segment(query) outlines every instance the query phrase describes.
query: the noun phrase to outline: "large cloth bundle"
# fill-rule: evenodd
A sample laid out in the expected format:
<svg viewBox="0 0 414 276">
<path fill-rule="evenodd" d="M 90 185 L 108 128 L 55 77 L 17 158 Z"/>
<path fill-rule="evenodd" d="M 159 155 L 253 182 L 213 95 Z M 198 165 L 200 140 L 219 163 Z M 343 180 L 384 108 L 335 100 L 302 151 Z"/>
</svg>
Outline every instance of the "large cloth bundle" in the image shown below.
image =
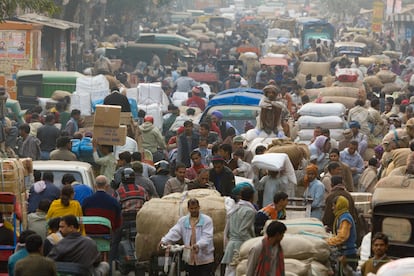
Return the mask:
<svg viewBox="0 0 414 276">
<path fill-rule="evenodd" d="M 344 105 L 340 103 L 308 103 L 304 105 L 298 110 L 298 114 L 302 116 L 315 116 L 319 117 L 330 116 L 344 116 L 346 112 L 346 109 Z"/>
<path fill-rule="evenodd" d="M 312 129 L 301 129 L 298 133 L 299 141 L 311 141 L 312 138 L 313 140 L 314 130 Z M 343 133 L 344 129 L 330 129 L 330 137 L 338 141 L 341 141 L 343 138 Z"/>
<path fill-rule="evenodd" d="M 366 99 L 366 94 L 365 89 L 356 88 L 350 87 L 342 87 L 337 86 L 333 87 L 328 87 L 319 89 L 320 93 L 319 95 L 322 97 L 328 96 L 329 98 L 330 96 L 337 97 L 335 96 L 344 97 L 350 97 L 355 99 L 359 98 L 365 101 Z"/>
<path fill-rule="evenodd" d="M 72 93 L 67 91 L 59 90 L 55 90 L 51 96 L 52 99 L 56 101 L 60 101 L 64 100 L 65 97 L 69 97 L 70 98 Z"/>
<path fill-rule="evenodd" d="M 381 90 L 383 92 L 387 94 L 391 94 L 395 92 L 401 91 L 402 88 L 398 83 L 394 82 L 388 82 L 390 83 L 385 83 Z"/>
<path fill-rule="evenodd" d="M 322 117 L 310 116 L 301 116 L 298 120 L 298 124 L 301 130 L 302 129 L 313 129 L 316 127 L 322 127 L 331 129 L 332 128 L 340 129 L 345 127 L 345 121 L 342 117 L 336 116 L 326 116 Z"/>
<path fill-rule="evenodd" d="M 322 84 L 327 87 L 331 86 L 334 81 L 334 77 L 329 74 L 327 75 L 323 75 Z M 306 74 L 300 73 L 298 73 L 295 79 L 301 87 L 304 87 L 306 83 Z M 317 82 L 316 75 L 313 75 L 312 73 L 312 80 L 315 84 Z"/>
<path fill-rule="evenodd" d="M 347 82 L 335 81 L 332 86 L 345 87 L 349 87 L 365 89 L 363 82 L 364 81 L 358 80 L 354 82 Z"/>
<path fill-rule="evenodd" d="M 329 246 L 325 240 L 318 237 L 314 237 L 309 235 L 291 234 L 285 234 L 283 239 L 281 243 L 284 253 L 285 259 L 290 258 L 298 260 L 306 260 L 310 258 L 323 263 L 327 261 L 330 255 L 330 250 Z M 263 237 L 256 237 L 245 242 L 241 245 L 239 256 L 240 260 L 248 259 L 249 250 L 259 242 L 262 242 Z"/>
<path fill-rule="evenodd" d="M 412 257 L 408 257 L 406 258 L 398 259 L 384 265 L 379 269 L 376 275 L 379 276 L 400 275 L 413 275 L 414 267 L 414 258 Z"/>
<path fill-rule="evenodd" d="M 341 68 L 337 70 L 336 69 L 335 75 L 337 79 L 338 80 L 342 82 L 355 82 L 358 80 L 359 74 L 357 71 L 359 69 L 353 68 Z"/>
<path fill-rule="evenodd" d="M 347 109 L 350 109 L 355 106 L 355 101 L 358 99 L 351 97 L 332 96 L 323 96 L 325 97 L 321 97 L 316 100 L 317 103 L 340 103 L 344 105 Z"/>
<path fill-rule="evenodd" d="M 310 101 L 313 101 L 319 97 L 320 93 L 320 89 L 319 88 L 315 88 L 313 89 L 306 89 L 305 88 L 304 93 L 309 97 Z"/>
<path fill-rule="evenodd" d="M 303 159 L 309 159 L 309 151 L 308 146 L 304 144 L 292 143 L 293 142 L 287 143 L 282 143 L 278 142 L 281 140 L 274 139 L 270 145 L 269 145 L 267 150 L 266 153 L 283 153 L 287 154 L 294 169 L 297 170 L 299 167 Z"/>
<path fill-rule="evenodd" d="M 414 179 L 409 177 L 410 176 L 403 175 L 405 176 L 387 176 L 382 178 L 377 182 L 376 187 L 377 188 L 404 188 L 413 189 L 414 187 Z"/>
<path fill-rule="evenodd" d="M 289 234 L 294 234 L 309 235 L 322 238 L 328 237 L 324 226 L 322 222 L 319 220 L 315 218 L 298 218 L 296 219 L 288 219 L 283 221 L 287 228 L 286 233 Z M 272 221 L 273 220 L 268 220 L 265 224 L 264 229 L 264 233 L 266 231 L 267 227 Z"/>
<path fill-rule="evenodd" d="M 359 57 L 359 62 L 360 64 L 365 66 L 368 67 L 375 63 L 377 62 L 375 61 L 377 61 L 375 57 Z"/>
<path fill-rule="evenodd" d="M 384 85 L 380 79 L 379 77 L 375 76 L 368 76 L 364 78 L 364 81 L 369 87 L 374 88 L 380 88 L 384 87 Z"/>
<path fill-rule="evenodd" d="M 397 143 L 397 147 L 400 148 L 408 148 L 409 144 L 411 138 L 410 137 L 407 133 L 405 129 L 400 128 L 389 131 L 386 135 L 385 135 L 382 141 L 382 144 L 386 152 L 391 150 L 389 146 L 390 142 L 394 142 Z"/>
<path fill-rule="evenodd" d="M 319 76 L 317 75 L 325 76 L 330 75 L 330 63 L 328 62 L 301 62 L 299 66 L 299 68 L 298 72 L 301 74 L 307 75 L 308 74 L 312 74 L 312 76 Z"/>
<path fill-rule="evenodd" d="M 407 165 L 407 159 L 408 157 L 412 152 L 410 148 L 402 148 L 398 149 L 395 149 L 391 151 L 393 163 L 394 163 L 394 168 L 396 168 Z"/>
<path fill-rule="evenodd" d="M 281 171 L 283 170 L 290 165 L 291 167 L 291 164 L 288 155 L 284 153 L 267 153 L 260 155 L 256 155 L 251 162 L 252 166 L 254 166 L 260 169 L 264 169 L 272 171 Z"/>
<path fill-rule="evenodd" d="M 137 259 L 140 261 L 148 261 L 152 255 L 156 254 L 158 245 L 161 239 L 178 220 L 182 216 L 187 214 L 187 202 L 189 198 L 197 198 L 200 203 L 200 208 L 201 212 L 211 217 L 214 224 L 214 244 L 216 256 L 222 254 L 223 250 L 223 235 L 226 219 L 225 198 L 220 196 L 217 191 L 205 189 L 197 189 L 182 193 L 174 193 L 166 196 L 160 199 L 152 199 L 144 204 L 144 205 L 138 213 L 136 219 L 136 223 L 138 231 L 135 242 Z"/>
<path fill-rule="evenodd" d="M 161 107 L 163 112 L 166 112 L 168 107 L 169 101 L 168 96 L 166 95 L 161 87 L 161 83 L 141 83 L 138 85 L 137 94 L 137 101 L 138 105 L 160 104 Z"/>
<path fill-rule="evenodd" d="M 396 81 L 397 75 L 394 73 L 388 70 L 380 70 L 376 75 L 381 81 L 381 82 L 385 84 L 387 83 L 391 83 Z"/>
</svg>

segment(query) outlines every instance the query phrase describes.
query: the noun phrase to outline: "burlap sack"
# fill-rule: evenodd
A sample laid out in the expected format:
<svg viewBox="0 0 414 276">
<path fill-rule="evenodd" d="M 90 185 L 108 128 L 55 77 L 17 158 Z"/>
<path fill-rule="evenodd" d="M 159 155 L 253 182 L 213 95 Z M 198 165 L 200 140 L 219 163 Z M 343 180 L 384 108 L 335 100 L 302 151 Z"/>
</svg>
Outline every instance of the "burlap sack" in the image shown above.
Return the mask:
<svg viewBox="0 0 414 276">
<path fill-rule="evenodd" d="M 283 239 L 281 243 L 284 253 L 285 259 L 290 258 L 298 260 L 305 260 L 311 258 L 313 258 L 318 261 L 323 262 L 327 261 L 330 254 L 330 250 L 329 246 L 325 240 L 320 238 L 308 235 L 290 234 L 285 234 Z M 263 237 L 258 237 L 249 240 L 243 243 L 240 249 L 240 260 L 247 259 L 249 252 L 250 248 L 251 248 L 261 241 Z"/>
<path fill-rule="evenodd" d="M 285 271 L 288 271 L 293 273 L 299 276 L 308 276 L 311 268 L 311 264 L 309 263 L 307 263 L 294 259 L 285 258 L 284 260 L 285 266 Z"/>
<path fill-rule="evenodd" d="M 236 276 L 241 276 L 246 275 L 247 269 L 247 259 L 242 260 L 237 266 L 236 271 Z"/>
<path fill-rule="evenodd" d="M 319 97 L 320 93 L 320 89 L 316 89 L 318 88 L 314 89 L 305 89 L 304 91 L 307 96 L 308 96 L 311 101 L 314 100 Z"/>
<path fill-rule="evenodd" d="M 381 81 L 385 85 L 387 83 L 391 83 L 395 82 L 397 75 L 394 73 L 388 70 L 380 70 L 376 75 Z"/>
<path fill-rule="evenodd" d="M 310 74 L 313 76 L 321 75 L 324 76 L 330 75 L 330 63 L 328 62 L 301 62 L 299 66 L 298 72 L 305 75 Z"/>
<path fill-rule="evenodd" d="M 324 75 L 322 80 L 322 84 L 327 87 L 333 86 L 332 85 L 334 81 L 335 80 L 333 76 L 329 75 Z M 296 79 L 297 83 L 302 87 L 304 87 L 306 83 L 306 75 L 301 73 L 298 73 L 295 79 Z M 312 82 L 316 83 L 317 82 L 316 77 L 317 76 L 312 74 Z"/>
<path fill-rule="evenodd" d="M 359 62 L 360 64 L 365 66 L 368 67 L 375 63 L 376 63 L 376 59 L 373 57 L 359 57 Z"/>
<path fill-rule="evenodd" d="M 291 162 L 295 170 L 297 170 L 303 158 L 307 159 L 306 158 L 306 152 L 302 147 L 298 147 L 297 144 L 284 145 L 280 146 L 281 145 L 276 145 L 270 144 L 272 145 L 269 145 L 267 150 L 266 153 L 285 153 L 288 155 Z"/>
<path fill-rule="evenodd" d="M 319 95 L 322 97 L 328 96 L 329 97 L 337 97 L 335 96 L 344 97 L 351 97 L 357 99 L 357 98 L 361 99 L 365 101 L 366 100 L 366 96 L 365 89 L 362 89 L 350 87 L 339 87 L 335 86 L 337 87 L 328 87 L 319 89 L 320 93 Z"/>
<path fill-rule="evenodd" d="M 161 239 L 178 220 L 182 216 L 187 214 L 187 203 L 188 199 L 194 197 L 199 200 L 201 212 L 211 217 L 214 223 L 214 242 L 216 258 L 220 259 L 223 252 L 223 233 L 225 225 L 226 213 L 224 202 L 224 198 L 219 195 L 217 191 L 202 189 L 200 190 L 192 190 L 185 194 L 178 193 L 172 194 L 160 199 L 152 199 L 144 204 L 144 205 L 138 213 L 136 218 L 137 232 L 135 243 L 137 259 L 141 261 L 149 260 L 152 255 L 156 254 L 158 245 Z"/>
<path fill-rule="evenodd" d="M 392 59 L 400 59 L 402 55 L 402 53 L 401 52 L 393 51 L 383 51 L 382 53 L 387 56 L 391 58 Z"/>
<path fill-rule="evenodd" d="M 311 264 L 312 276 L 328 276 L 330 271 L 329 268 L 319 262 L 315 261 L 312 261 Z"/>
<path fill-rule="evenodd" d="M 360 80 L 355 81 L 357 82 L 345 82 L 335 81 L 333 84 L 333 86 L 344 87 L 362 88 L 364 88 L 365 90 L 363 82 Z"/>
<path fill-rule="evenodd" d="M 364 78 L 364 82 L 372 88 L 380 88 L 384 87 L 384 85 L 381 81 L 377 76 L 368 76 Z"/>
<path fill-rule="evenodd" d="M 71 97 L 72 93 L 71 93 L 67 91 L 59 90 L 55 90 L 52 94 L 51 96 L 52 100 L 59 101 L 65 100 L 63 99 L 66 97 Z"/>
<path fill-rule="evenodd" d="M 375 152 L 373 148 L 367 148 L 363 156 L 362 156 L 365 162 L 366 161 L 370 161 L 368 160 L 375 156 Z"/>
<path fill-rule="evenodd" d="M 323 103 L 327 103 L 331 102 L 336 103 L 341 103 L 348 109 L 350 109 L 355 106 L 355 101 L 357 100 L 356 98 L 348 97 L 330 96 L 326 96 L 318 98 L 317 102 Z"/>
<path fill-rule="evenodd" d="M 388 176 L 381 178 L 378 182 L 377 181 L 376 188 L 400 188 L 402 187 L 412 189 L 414 188 L 414 178 L 409 178 L 409 177 L 405 175 L 403 176 Z"/>
<path fill-rule="evenodd" d="M 383 89 L 382 87 L 381 91 L 387 94 L 392 94 L 392 93 L 401 91 L 402 87 L 396 83 L 394 82 L 390 82 L 392 83 L 385 83 Z"/>
<path fill-rule="evenodd" d="M 299 260 L 305 260 L 311 258 L 321 262 L 325 262 L 329 258 L 330 254 L 330 250 L 329 246 L 325 240 L 320 238 L 306 235 L 285 234 L 283 239 L 281 243 L 284 253 L 285 258 L 291 258 Z"/>
<path fill-rule="evenodd" d="M 387 133 L 384 137 L 382 141 L 382 144 L 385 151 L 390 151 L 391 149 L 388 145 L 392 142 L 396 143 L 398 148 L 408 148 L 409 144 L 411 138 L 410 137 L 407 133 L 405 129 L 399 128 L 398 129 L 392 130 Z"/>
<path fill-rule="evenodd" d="M 395 169 L 396 168 L 407 165 L 407 159 L 411 152 L 411 149 L 409 148 L 399 148 L 401 149 L 396 149 L 391 151 L 392 155 L 392 159 L 394 164 Z"/>
</svg>

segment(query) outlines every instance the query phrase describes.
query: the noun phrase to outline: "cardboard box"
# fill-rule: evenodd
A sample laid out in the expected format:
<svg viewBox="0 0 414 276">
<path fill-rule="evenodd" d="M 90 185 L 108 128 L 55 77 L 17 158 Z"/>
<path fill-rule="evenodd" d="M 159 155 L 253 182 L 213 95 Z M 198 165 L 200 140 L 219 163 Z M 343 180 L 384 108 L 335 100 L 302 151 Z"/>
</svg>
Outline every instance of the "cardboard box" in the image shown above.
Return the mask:
<svg viewBox="0 0 414 276">
<path fill-rule="evenodd" d="M 94 121 L 94 126 L 98 126 L 107 127 L 117 128 L 120 126 L 120 122 L 121 106 L 105 105 L 97 105 L 96 107 Z"/>
<path fill-rule="evenodd" d="M 116 128 L 107 127 L 95 126 L 94 125 L 93 134 L 93 140 L 97 139 L 98 144 L 105 145 L 124 145 L 126 142 L 127 130 L 127 126 L 123 125 L 120 126 Z"/>
</svg>

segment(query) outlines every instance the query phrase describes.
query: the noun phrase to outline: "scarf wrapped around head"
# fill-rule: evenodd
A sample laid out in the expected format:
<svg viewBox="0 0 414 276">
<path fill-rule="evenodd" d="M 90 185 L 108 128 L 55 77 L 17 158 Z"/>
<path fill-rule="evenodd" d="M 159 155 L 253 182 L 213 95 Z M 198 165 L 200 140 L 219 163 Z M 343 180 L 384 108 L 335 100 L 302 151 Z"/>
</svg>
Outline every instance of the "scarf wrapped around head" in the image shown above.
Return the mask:
<svg viewBox="0 0 414 276">
<path fill-rule="evenodd" d="M 337 234 L 337 224 L 340 216 L 345 213 L 348 212 L 349 212 L 349 203 L 348 199 L 343 196 L 338 196 L 335 205 L 335 210 L 334 212 L 335 218 L 333 226 L 333 230 L 334 234 Z"/>
<path fill-rule="evenodd" d="M 314 164 L 310 163 L 312 164 L 309 164 L 306 168 L 306 173 L 304 179 L 304 186 L 306 189 L 309 185 L 310 183 L 310 179 L 309 181 L 307 174 L 310 173 L 314 173 L 316 177 L 318 173 L 318 166 Z"/>
<path fill-rule="evenodd" d="M 316 137 L 314 143 L 316 147 L 317 147 L 320 152 L 324 151 L 323 150 L 323 148 L 326 142 L 329 138 L 323 135 L 320 135 Z"/>
</svg>

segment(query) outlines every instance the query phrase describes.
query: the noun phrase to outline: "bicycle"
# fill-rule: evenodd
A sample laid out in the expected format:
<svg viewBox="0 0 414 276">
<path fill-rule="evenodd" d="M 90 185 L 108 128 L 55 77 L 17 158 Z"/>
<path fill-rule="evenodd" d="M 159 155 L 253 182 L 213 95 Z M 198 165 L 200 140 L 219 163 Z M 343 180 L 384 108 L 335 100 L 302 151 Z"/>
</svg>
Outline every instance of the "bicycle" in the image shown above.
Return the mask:
<svg viewBox="0 0 414 276">
<path fill-rule="evenodd" d="M 183 245 L 173 244 L 175 245 L 161 245 L 161 249 L 165 250 L 164 267 L 164 273 L 169 276 L 178 276 L 181 274 L 182 256 L 183 251 L 185 247 L 187 246 Z M 170 258 L 170 253 L 172 253 L 172 255 Z"/>
</svg>

